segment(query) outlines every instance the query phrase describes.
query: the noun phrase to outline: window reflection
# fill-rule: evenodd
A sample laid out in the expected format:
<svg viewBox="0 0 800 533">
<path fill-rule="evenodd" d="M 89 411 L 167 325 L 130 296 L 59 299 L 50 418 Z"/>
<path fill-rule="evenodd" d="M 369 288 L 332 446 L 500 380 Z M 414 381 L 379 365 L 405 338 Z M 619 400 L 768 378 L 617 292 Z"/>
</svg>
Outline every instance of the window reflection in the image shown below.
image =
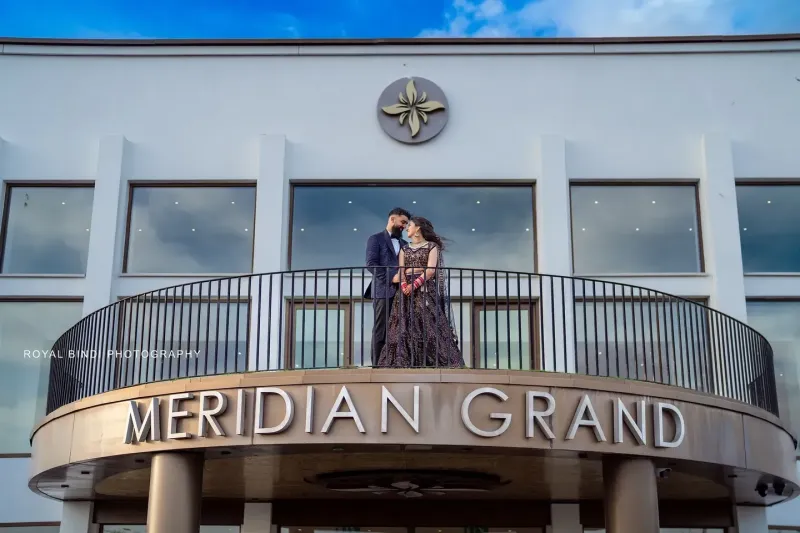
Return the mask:
<svg viewBox="0 0 800 533">
<path fill-rule="evenodd" d="M 365 245 L 369 236 L 385 228 L 389 211 L 395 207 L 403 207 L 432 221 L 437 232 L 448 239 L 445 266 L 532 272 L 534 256 L 533 223 L 533 189 L 531 185 L 491 187 L 458 185 L 454 186 L 411 186 L 397 187 L 373 186 L 294 186 L 293 199 L 291 265 L 293 269 L 303 269 L 360 266 L 365 263 Z"/>
<path fill-rule="evenodd" d="M 168 274 L 210 274 L 252 272 L 253 232 L 255 212 L 255 186 L 197 187 L 139 187 L 132 188 L 131 209 L 125 271 L 129 273 Z"/>
<path fill-rule="evenodd" d="M 800 197 L 800 185 L 774 186 L 759 186 L 741 185 L 736 188 L 743 267 L 745 273 L 788 272 L 800 272 Z"/>
<path fill-rule="evenodd" d="M 102 533 L 146 533 L 146 525 L 103 525 Z M 199 533 L 239 533 L 240 529 L 240 526 L 221 526 L 201 525 L 199 529 Z M 3 530 L 1 533 L 6 533 Z"/>
<path fill-rule="evenodd" d="M 151 300 L 142 297 L 126 300 L 121 306 L 122 317 L 118 325 L 118 336 L 122 350 L 162 350 L 173 353 L 168 357 L 125 357 L 119 364 L 118 375 L 124 386 L 166 379 L 237 372 L 241 372 L 247 369 L 249 317 L 249 306 L 247 302 L 227 301 L 223 295 L 223 302 L 209 301 L 206 297 L 192 301 L 173 301 L 171 297 Z M 211 290 L 206 283 L 202 289 L 196 288 L 196 292 L 213 293 L 217 292 L 216 283 L 210 282 Z"/>
<path fill-rule="evenodd" d="M 573 185 L 571 191 L 573 251 L 574 271 L 582 274 L 629 273 L 693 273 L 701 271 L 696 188 L 692 185 L 647 186 Z"/>
<path fill-rule="evenodd" d="M 800 411 L 797 407 L 800 403 L 800 301 L 748 301 L 747 307 L 748 324 L 764 336 L 773 348 L 773 360 L 778 397 L 778 407 L 781 418 L 788 423 L 790 430 L 796 433 L 800 430 Z"/>
<path fill-rule="evenodd" d="M 475 324 L 478 357 L 474 364 L 476 368 L 523 370 L 530 370 L 532 366 L 532 352 L 531 333 L 532 323 L 530 310 L 524 305 L 519 306 L 515 303 L 503 304 L 478 311 Z"/>
<path fill-rule="evenodd" d="M 12 526 L 6 526 L 0 525 L 0 533 L 59 533 L 60 529 L 60 525 L 34 525 L 30 526 L 26 525 Z"/>
<path fill-rule="evenodd" d="M 51 359 L 46 356 L 56 340 L 68 329 L 81 319 L 83 302 L 0 302 L 0 453 L 30 453 L 29 436 L 35 423 L 44 416 Z"/>
<path fill-rule="evenodd" d="M 293 330 L 295 330 L 293 352 L 294 368 L 337 368 L 345 365 L 345 351 L 349 338 L 345 335 L 348 330 L 348 315 L 341 305 L 337 306 L 335 302 L 327 306 L 323 303 L 319 303 L 316 308 L 312 305 L 307 308 L 300 307 L 295 309 Z"/>
<path fill-rule="evenodd" d="M 2 272 L 8 274 L 69 274 L 80 275 L 86 272 L 94 189 L 90 186 L 48 187 L 11 186 L 9 190 L 8 209 L 3 247 Z"/>
</svg>

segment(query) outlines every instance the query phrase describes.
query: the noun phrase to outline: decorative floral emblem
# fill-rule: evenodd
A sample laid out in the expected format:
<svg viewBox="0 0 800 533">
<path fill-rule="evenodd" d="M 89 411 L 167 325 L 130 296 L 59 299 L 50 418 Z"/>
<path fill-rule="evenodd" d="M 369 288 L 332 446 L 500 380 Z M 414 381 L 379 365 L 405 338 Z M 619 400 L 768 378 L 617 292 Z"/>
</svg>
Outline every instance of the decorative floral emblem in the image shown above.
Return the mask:
<svg viewBox="0 0 800 533">
<path fill-rule="evenodd" d="M 399 115 L 399 122 L 402 126 L 407 121 L 413 139 L 420 132 L 420 119 L 427 125 L 429 113 L 445 109 L 444 103 L 428 99 L 427 93 L 423 91 L 421 95 L 418 94 L 414 80 L 410 79 L 406 85 L 405 94 L 399 92 L 399 103 L 382 107 L 383 112 L 389 115 Z"/>
<path fill-rule="evenodd" d="M 386 86 L 378 98 L 376 109 L 378 126 L 390 137 L 396 141 L 411 145 L 425 143 L 440 134 L 447 124 L 450 111 L 447 97 L 442 89 L 432 81 L 422 77 L 406 78 L 398 79 Z"/>
</svg>

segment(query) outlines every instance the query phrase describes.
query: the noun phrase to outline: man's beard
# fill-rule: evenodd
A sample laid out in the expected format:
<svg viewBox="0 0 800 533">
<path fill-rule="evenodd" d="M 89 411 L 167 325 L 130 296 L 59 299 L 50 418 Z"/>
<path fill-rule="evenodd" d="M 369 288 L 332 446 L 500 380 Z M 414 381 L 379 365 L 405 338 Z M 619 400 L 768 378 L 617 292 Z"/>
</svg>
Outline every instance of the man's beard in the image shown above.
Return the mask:
<svg viewBox="0 0 800 533">
<path fill-rule="evenodd" d="M 393 227 L 391 232 L 390 234 L 392 238 L 400 239 L 402 236 L 403 229 L 399 227 Z"/>
</svg>

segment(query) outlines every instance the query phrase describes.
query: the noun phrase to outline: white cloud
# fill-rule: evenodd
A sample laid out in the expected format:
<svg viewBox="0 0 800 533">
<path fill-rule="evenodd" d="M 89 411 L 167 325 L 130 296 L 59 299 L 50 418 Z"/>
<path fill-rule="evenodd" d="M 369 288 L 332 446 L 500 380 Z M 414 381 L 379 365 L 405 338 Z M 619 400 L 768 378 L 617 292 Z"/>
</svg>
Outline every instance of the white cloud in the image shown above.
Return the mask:
<svg viewBox="0 0 800 533">
<path fill-rule="evenodd" d="M 540 32 L 561 37 L 646 36 L 719 34 L 733 34 L 746 6 L 742 0 L 533 0 L 511 9 L 503 0 L 455 0 L 446 14 L 444 27 L 424 30 L 419 37 L 439 37 L 536 36 Z"/>
</svg>

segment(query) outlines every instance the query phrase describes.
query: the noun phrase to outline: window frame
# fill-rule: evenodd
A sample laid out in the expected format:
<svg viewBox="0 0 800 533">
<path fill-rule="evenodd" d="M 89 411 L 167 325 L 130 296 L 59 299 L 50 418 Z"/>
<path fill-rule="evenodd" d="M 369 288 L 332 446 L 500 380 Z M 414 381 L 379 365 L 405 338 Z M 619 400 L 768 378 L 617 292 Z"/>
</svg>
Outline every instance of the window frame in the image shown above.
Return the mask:
<svg viewBox="0 0 800 533">
<path fill-rule="evenodd" d="M 257 200 L 258 192 L 257 180 L 211 180 L 207 181 L 189 180 L 161 180 L 157 181 L 145 180 L 128 180 L 127 185 L 127 202 L 120 276 L 126 277 L 174 277 L 178 276 L 185 277 L 204 276 L 220 274 L 239 275 L 252 274 L 253 270 L 255 254 L 255 225 L 258 208 Z M 253 188 L 256 200 L 253 211 L 253 243 L 250 256 L 250 270 L 246 272 L 214 273 L 194 273 L 190 272 L 178 273 L 144 273 L 128 272 L 128 264 L 130 257 L 129 251 L 134 192 L 137 188 L 141 189 L 148 188 L 156 189 L 175 188 L 195 189 L 200 188 L 218 188 L 222 189 L 245 188 Z"/>
<path fill-rule="evenodd" d="M 511 180 L 505 179 L 489 181 L 472 181 L 422 180 L 418 181 L 410 180 L 393 181 L 389 184 L 385 180 L 377 181 L 349 180 L 309 180 L 298 179 L 289 181 L 289 205 L 287 241 L 287 264 L 290 271 L 292 269 L 293 235 L 295 208 L 295 192 L 296 188 L 313 187 L 368 188 L 427 187 L 436 188 L 503 188 L 508 187 L 529 188 L 531 192 L 532 209 L 531 228 L 533 262 L 532 263 L 532 272 L 537 272 L 539 258 L 538 245 L 536 197 L 537 192 L 536 180 Z"/>
<path fill-rule="evenodd" d="M 11 197 L 13 188 L 62 188 L 66 189 L 89 188 L 96 189 L 95 180 L 49 180 L 45 181 L 15 180 L 9 180 L 4 182 L 4 186 L 2 190 L 2 216 L 0 220 L 0 276 L 6 276 L 25 277 L 29 276 L 36 277 L 62 277 L 85 278 L 87 273 L 79 274 L 28 274 L 6 273 L 3 268 L 7 244 L 8 230 L 11 215 L 10 210 Z M 96 198 L 93 195 L 92 210 Z"/>
<path fill-rule="evenodd" d="M 694 275 L 707 275 L 703 235 L 703 216 L 700 198 L 700 181 L 696 179 L 636 179 L 632 180 L 622 179 L 615 180 L 603 179 L 599 180 L 593 179 L 569 179 L 569 186 L 568 202 L 570 229 L 570 263 L 573 276 L 601 276 L 606 277 L 610 276 L 621 277 L 635 276 L 639 277 L 643 276 L 662 277 Z M 699 263 L 697 272 L 669 272 L 635 273 L 627 272 L 611 273 L 577 272 L 575 266 L 575 245 L 573 219 L 573 188 L 582 186 L 609 187 L 687 187 L 691 185 L 694 189 L 695 211 L 697 219 L 697 250 Z"/>
</svg>

